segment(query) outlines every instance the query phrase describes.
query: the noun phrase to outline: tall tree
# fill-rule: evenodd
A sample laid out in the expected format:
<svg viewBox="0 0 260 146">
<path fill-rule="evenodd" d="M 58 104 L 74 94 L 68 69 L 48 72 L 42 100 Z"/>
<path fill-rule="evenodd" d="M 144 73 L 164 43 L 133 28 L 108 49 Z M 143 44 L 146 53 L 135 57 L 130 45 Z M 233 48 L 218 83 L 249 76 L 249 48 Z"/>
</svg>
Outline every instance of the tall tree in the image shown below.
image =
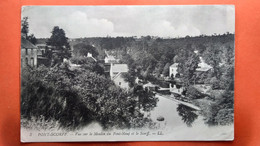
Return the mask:
<svg viewBox="0 0 260 146">
<path fill-rule="evenodd" d="M 198 66 L 199 62 L 199 57 L 194 53 L 190 56 L 189 56 L 185 62 L 181 63 L 178 69 L 178 73 L 179 72 L 181 73 L 183 77 L 184 84 L 187 88 L 191 83 L 195 83 L 193 82 L 195 79 L 195 72 Z"/>
<path fill-rule="evenodd" d="M 55 53 L 54 54 L 53 61 L 54 61 L 53 65 L 54 65 L 61 62 L 64 58 L 68 58 L 67 59 L 71 57 L 71 49 L 69 44 L 68 39 L 66 36 L 65 31 L 57 26 L 55 26 L 52 31 L 51 33 L 52 33 L 51 37 L 48 39 L 47 44 L 53 47 Z"/>
<path fill-rule="evenodd" d="M 21 22 L 21 31 L 24 35 L 25 33 L 26 39 L 29 32 L 29 28 L 28 17 L 23 17 L 22 21 Z"/>
<path fill-rule="evenodd" d="M 205 60 L 205 62 L 209 64 L 213 67 L 214 75 L 217 79 L 220 79 L 221 74 L 220 73 L 220 67 L 219 65 L 221 62 L 222 57 L 223 59 L 222 54 L 221 45 L 219 44 L 215 44 L 217 45 L 212 45 L 206 49 L 207 50 L 203 53 L 203 57 Z"/>
<path fill-rule="evenodd" d="M 168 63 L 164 66 L 162 74 L 165 76 L 168 76 L 169 74 L 169 68 L 171 64 L 169 63 Z"/>
</svg>

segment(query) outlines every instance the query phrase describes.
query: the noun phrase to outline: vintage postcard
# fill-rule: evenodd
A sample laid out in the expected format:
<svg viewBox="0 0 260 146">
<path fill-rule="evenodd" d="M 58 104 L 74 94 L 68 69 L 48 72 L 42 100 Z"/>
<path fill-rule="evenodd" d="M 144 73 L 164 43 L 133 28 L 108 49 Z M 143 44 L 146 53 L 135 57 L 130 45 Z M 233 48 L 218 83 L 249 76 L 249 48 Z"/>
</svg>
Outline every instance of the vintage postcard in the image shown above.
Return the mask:
<svg viewBox="0 0 260 146">
<path fill-rule="evenodd" d="M 55 142 L 78 141 L 197 141 L 234 140 L 234 56 L 235 10 L 234 5 L 176 5 L 174 6 L 22 6 L 21 22 L 21 142 Z"/>
</svg>

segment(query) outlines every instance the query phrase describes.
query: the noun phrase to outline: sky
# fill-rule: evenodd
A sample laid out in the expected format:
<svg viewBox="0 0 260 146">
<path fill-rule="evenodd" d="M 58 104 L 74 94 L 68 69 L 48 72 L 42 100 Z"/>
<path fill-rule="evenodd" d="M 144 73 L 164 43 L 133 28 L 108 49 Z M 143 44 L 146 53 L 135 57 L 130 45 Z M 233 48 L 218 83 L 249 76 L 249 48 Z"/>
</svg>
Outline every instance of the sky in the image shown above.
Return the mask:
<svg viewBox="0 0 260 146">
<path fill-rule="evenodd" d="M 151 36 L 156 36 L 165 38 L 172 37 L 170 38 L 176 37 L 195 36 L 202 35 L 223 34 L 227 32 L 234 33 L 235 31 L 235 8 L 231 5 L 224 5 L 184 6 L 179 5 L 177 6 L 24 6 L 22 10 L 22 18 L 27 16 L 29 19 L 29 34 L 34 34 L 38 38 L 48 38 L 51 36 L 51 32 L 54 26 L 58 26 L 64 30 L 67 37 L 71 38 L 90 37 L 104 37 L 109 36 L 113 37 L 120 36 L 137 36 L 137 37 L 150 35 Z"/>
</svg>

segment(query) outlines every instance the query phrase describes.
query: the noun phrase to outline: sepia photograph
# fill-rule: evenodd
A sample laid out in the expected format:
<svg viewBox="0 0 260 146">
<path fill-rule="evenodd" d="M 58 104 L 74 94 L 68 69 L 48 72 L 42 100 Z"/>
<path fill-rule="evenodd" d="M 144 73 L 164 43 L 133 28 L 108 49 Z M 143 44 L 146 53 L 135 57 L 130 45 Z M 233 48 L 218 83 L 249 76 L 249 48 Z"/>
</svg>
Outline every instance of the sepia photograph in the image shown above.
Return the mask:
<svg viewBox="0 0 260 146">
<path fill-rule="evenodd" d="M 170 5 L 168 6 L 23 6 L 21 14 L 21 97 L 20 101 L 21 123 L 21 142 L 27 142 L 114 141 L 230 141 L 234 139 L 234 102 L 235 26 L 235 7 L 231 5 Z"/>
</svg>

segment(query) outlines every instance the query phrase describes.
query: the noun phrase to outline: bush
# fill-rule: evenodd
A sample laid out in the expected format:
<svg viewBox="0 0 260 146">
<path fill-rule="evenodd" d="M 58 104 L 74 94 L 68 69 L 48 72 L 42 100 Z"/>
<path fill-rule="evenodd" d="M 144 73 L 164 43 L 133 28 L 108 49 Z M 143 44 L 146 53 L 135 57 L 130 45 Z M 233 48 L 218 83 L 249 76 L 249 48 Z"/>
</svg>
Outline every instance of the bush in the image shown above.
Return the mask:
<svg viewBox="0 0 260 146">
<path fill-rule="evenodd" d="M 220 84 L 219 80 L 215 77 L 213 77 L 212 79 L 211 77 L 210 84 L 212 85 L 212 89 L 215 90 L 216 89 L 220 89 Z"/>
<path fill-rule="evenodd" d="M 233 123 L 234 117 L 234 113 L 233 109 L 220 109 L 217 114 L 215 118 L 216 123 L 220 124 L 221 125 L 227 125 Z"/>
<path fill-rule="evenodd" d="M 233 123 L 234 119 L 234 102 L 233 95 L 234 97 L 234 92 L 228 90 L 223 93 L 222 98 L 218 98 L 215 102 L 216 103 L 211 104 L 210 108 L 210 112 L 211 114 L 206 117 L 206 123 L 210 124 L 211 125 L 217 125 L 215 124 L 223 125 L 227 125 Z"/>
<path fill-rule="evenodd" d="M 204 94 L 200 92 L 195 88 L 191 86 L 190 85 L 187 89 L 187 90 L 186 94 L 189 99 L 198 99 L 203 98 L 206 96 Z"/>
</svg>

